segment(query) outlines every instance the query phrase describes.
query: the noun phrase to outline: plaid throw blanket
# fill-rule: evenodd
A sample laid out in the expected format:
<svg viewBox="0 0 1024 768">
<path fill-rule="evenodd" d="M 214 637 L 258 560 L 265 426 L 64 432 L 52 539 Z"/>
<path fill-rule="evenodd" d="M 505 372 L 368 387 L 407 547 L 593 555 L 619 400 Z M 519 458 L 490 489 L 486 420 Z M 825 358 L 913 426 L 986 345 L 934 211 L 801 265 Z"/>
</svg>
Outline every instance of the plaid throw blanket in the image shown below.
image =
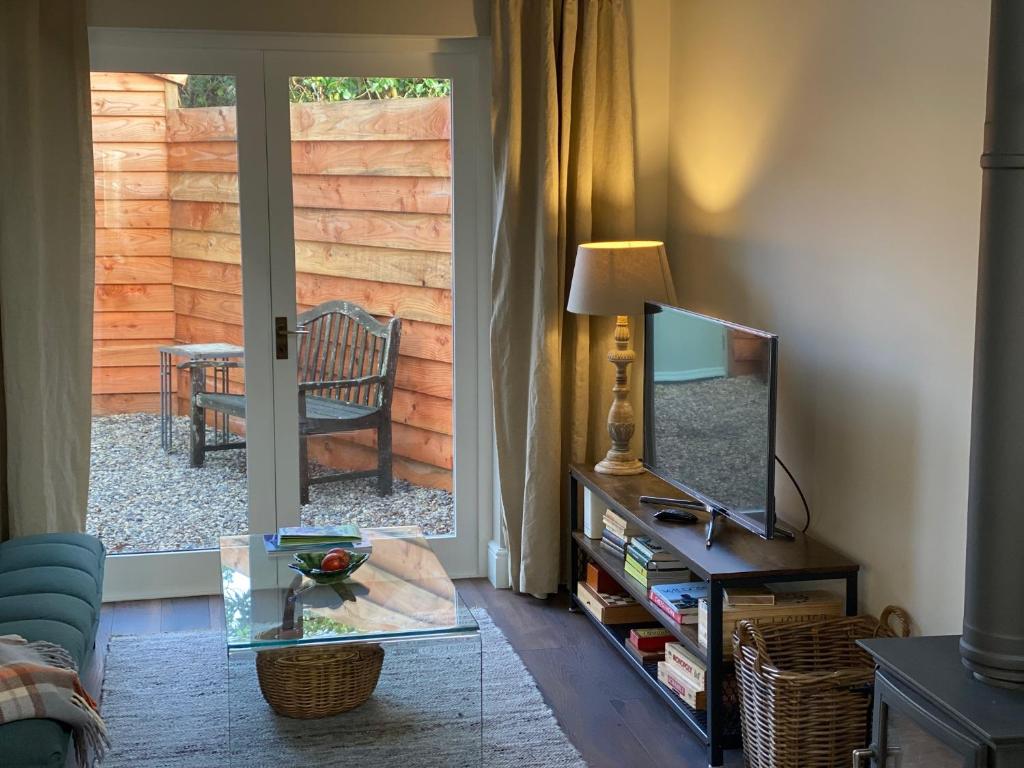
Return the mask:
<svg viewBox="0 0 1024 768">
<path fill-rule="evenodd" d="M 66 724 L 72 728 L 77 760 L 80 766 L 91 768 L 103 757 L 109 745 L 106 728 L 98 713 L 96 704 L 89 696 L 82 685 L 71 657 L 61 646 L 41 641 L 29 643 L 19 635 L 0 636 L 0 724 L 26 719 L 39 718 L 52 719 Z"/>
</svg>

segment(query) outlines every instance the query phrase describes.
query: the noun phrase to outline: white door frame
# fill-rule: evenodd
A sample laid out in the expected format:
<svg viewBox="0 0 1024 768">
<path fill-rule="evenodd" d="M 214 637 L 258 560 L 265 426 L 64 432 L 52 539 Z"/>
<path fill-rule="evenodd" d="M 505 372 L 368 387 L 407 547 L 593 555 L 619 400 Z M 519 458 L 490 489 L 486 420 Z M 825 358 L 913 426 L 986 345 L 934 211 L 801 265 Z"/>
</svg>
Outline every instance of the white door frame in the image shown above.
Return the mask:
<svg viewBox="0 0 1024 768">
<path fill-rule="evenodd" d="M 489 124 L 489 60 L 486 40 L 296 34 L 266 34 L 93 28 L 89 32 L 93 70 L 233 74 L 238 77 L 239 188 L 244 207 L 241 236 L 247 383 L 247 448 L 250 529 L 269 531 L 298 520 L 298 450 L 294 347 L 287 362 L 273 359 L 272 318 L 283 315 L 295 321 L 295 278 L 292 258 L 271 259 L 271 253 L 293 254 L 290 160 L 280 148 L 291 146 L 286 109 L 267 109 L 267 98 L 280 98 L 283 83 L 264 76 L 299 67 L 306 74 L 324 73 L 440 77 L 453 79 L 453 301 L 455 485 L 457 536 L 431 538 L 432 545 L 454 578 L 488 574 L 488 542 L 496 535 L 489 343 L 492 206 Z M 219 557 L 216 550 L 109 556 L 104 600 L 216 593 L 219 589 Z M 264 77 L 266 90 L 243 87 Z"/>
</svg>

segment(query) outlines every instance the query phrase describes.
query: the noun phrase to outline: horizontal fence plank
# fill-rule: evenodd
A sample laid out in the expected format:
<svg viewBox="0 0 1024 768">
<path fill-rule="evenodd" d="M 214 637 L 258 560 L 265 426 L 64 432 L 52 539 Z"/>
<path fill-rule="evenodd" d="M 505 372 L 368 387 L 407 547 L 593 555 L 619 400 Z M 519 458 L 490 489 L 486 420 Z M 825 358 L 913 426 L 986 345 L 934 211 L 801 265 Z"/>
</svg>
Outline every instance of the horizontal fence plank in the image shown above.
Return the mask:
<svg viewBox="0 0 1024 768">
<path fill-rule="evenodd" d="M 172 171 L 222 172 L 238 172 L 237 147 L 234 142 L 191 142 L 166 145 L 168 169 Z"/>
<path fill-rule="evenodd" d="M 376 468 L 377 454 L 375 450 L 352 442 L 341 436 L 327 436 L 310 439 L 309 456 L 320 464 L 342 470 L 362 470 Z M 393 456 L 393 476 L 411 483 L 415 485 L 452 491 L 452 475 L 451 470 L 416 461 L 400 456 Z M 311 493 L 315 499 L 318 487 L 313 486 Z"/>
<path fill-rule="evenodd" d="M 104 172 L 155 171 L 165 171 L 168 166 L 168 148 L 166 144 L 157 142 L 111 143 L 101 143 L 97 142 L 93 144 L 94 170 Z"/>
<path fill-rule="evenodd" d="M 174 309 L 174 287 L 169 284 L 142 284 L 138 285 L 126 284 L 95 285 L 94 311 L 98 313 L 109 312 L 155 312 L 170 311 Z"/>
<path fill-rule="evenodd" d="M 92 90 L 91 95 L 91 109 L 92 115 L 118 116 L 164 116 L 166 112 L 166 98 L 163 88 L 159 91 L 108 91 Z"/>
<path fill-rule="evenodd" d="M 97 256 L 95 262 L 95 283 L 100 284 L 141 284 L 172 283 L 172 259 L 168 256 Z"/>
<path fill-rule="evenodd" d="M 96 200 L 95 205 L 96 228 L 147 228 L 166 229 L 170 227 L 170 203 L 166 200 Z"/>
<path fill-rule="evenodd" d="M 293 203 L 296 207 L 380 211 L 451 214 L 451 184 L 448 178 L 400 176 L 359 176 L 295 175 L 292 180 L 293 192 Z"/>
<path fill-rule="evenodd" d="M 169 195 L 169 184 L 167 172 L 161 171 L 108 172 L 97 171 L 94 175 L 94 189 L 96 199 L 137 199 L 166 200 Z"/>
<path fill-rule="evenodd" d="M 392 429 L 393 448 L 396 454 L 422 462 L 449 469 L 453 467 L 453 437 L 394 422 Z M 368 431 L 348 433 L 346 437 L 353 442 L 376 449 L 376 433 Z"/>
<path fill-rule="evenodd" d="M 410 391 L 418 392 L 450 400 L 453 398 L 453 390 L 452 367 L 450 363 L 400 355 L 396 373 L 396 387 Z"/>
<path fill-rule="evenodd" d="M 293 141 L 291 147 L 292 173 L 302 175 L 329 175 L 447 177 L 451 175 L 451 161 L 450 144 L 447 140 L 425 141 Z"/>
<path fill-rule="evenodd" d="M 296 271 L 308 273 L 437 288 L 451 288 L 451 254 L 446 252 L 438 252 L 383 248 L 368 246 L 307 241 L 296 241 L 295 246 Z"/>
<path fill-rule="evenodd" d="M 185 201 L 170 201 L 170 220 L 172 229 L 176 229 L 233 234 L 239 234 L 240 230 L 239 210 L 237 205 L 224 203 L 209 203 Z"/>
<path fill-rule="evenodd" d="M 168 142 L 229 141 L 233 141 L 237 139 L 236 116 L 236 106 L 220 106 L 216 107 L 186 108 L 168 109 L 166 120 Z"/>
<path fill-rule="evenodd" d="M 206 202 L 214 202 L 237 203 L 239 199 L 238 192 L 238 175 L 234 173 L 192 172 L 183 172 L 175 171 L 170 174 L 169 187 L 170 197 L 175 200 L 180 200 Z"/>
<path fill-rule="evenodd" d="M 165 118 L 160 117 L 92 116 L 92 137 L 94 142 L 161 142 L 166 140 L 167 131 Z"/>
<path fill-rule="evenodd" d="M 297 303 L 314 306 L 327 301 L 342 300 L 353 302 L 375 315 L 405 318 L 446 325 L 451 325 L 452 312 L 450 291 L 443 289 L 401 285 L 390 283 L 299 273 L 295 275 Z"/>
<path fill-rule="evenodd" d="M 394 392 L 392 415 L 393 421 L 448 435 L 453 435 L 452 412 L 452 400 L 396 388 Z"/>
<path fill-rule="evenodd" d="M 158 91 L 162 94 L 165 89 L 165 80 L 154 75 L 143 73 L 96 72 L 90 72 L 90 85 L 92 90 L 99 91 Z"/>
<path fill-rule="evenodd" d="M 217 321 L 191 315 L 179 315 L 175 319 L 175 337 L 181 343 L 200 343 L 221 342 L 244 346 L 243 328 L 240 324 Z"/>
<path fill-rule="evenodd" d="M 237 265 L 241 264 L 241 247 L 239 235 L 181 229 L 173 229 L 171 233 L 171 253 L 175 259 L 189 259 Z"/>
<path fill-rule="evenodd" d="M 238 294 L 223 293 L 207 290 L 200 290 L 184 287 L 177 287 L 174 293 L 174 307 L 176 314 L 194 316 L 223 323 L 242 325 L 242 297 Z M 212 339 L 209 341 L 219 341 L 219 339 Z"/>
<path fill-rule="evenodd" d="M 192 288 L 231 294 L 240 296 L 243 292 L 241 268 L 236 265 L 180 258 L 175 258 L 173 266 L 173 283 L 176 290 L 182 288 Z"/>
<path fill-rule="evenodd" d="M 129 339 L 93 340 L 93 366 L 100 367 L 150 366 L 159 364 L 159 347 L 174 344 L 173 338 L 163 339 Z"/>
<path fill-rule="evenodd" d="M 101 416 L 125 413 L 160 413 L 160 398 L 159 393 L 118 393 L 114 394 L 92 394 L 92 416 Z"/>
<path fill-rule="evenodd" d="M 159 392 L 159 366 L 136 366 L 134 367 L 121 367 L 93 368 L 92 379 L 92 392 L 96 394 L 121 393 L 148 393 Z"/>
<path fill-rule="evenodd" d="M 351 211 L 296 208 L 294 212 L 294 236 L 298 240 L 341 243 L 403 249 L 438 251 L 451 251 L 451 216 L 438 214 L 377 212 L 373 211 Z"/>
<path fill-rule="evenodd" d="M 409 98 L 290 104 L 291 137 L 293 141 L 346 139 L 353 140 L 425 140 L 450 138 L 450 101 L 448 97 Z"/>
<path fill-rule="evenodd" d="M 173 311 L 165 312 L 96 312 L 93 317 L 93 339 L 148 339 L 174 337 L 175 319 Z"/>
<path fill-rule="evenodd" d="M 97 229 L 95 245 L 97 256 L 169 256 L 172 252 L 171 233 L 170 229 L 150 229 L 116 228 L 114 229 Z"/>
</svg>

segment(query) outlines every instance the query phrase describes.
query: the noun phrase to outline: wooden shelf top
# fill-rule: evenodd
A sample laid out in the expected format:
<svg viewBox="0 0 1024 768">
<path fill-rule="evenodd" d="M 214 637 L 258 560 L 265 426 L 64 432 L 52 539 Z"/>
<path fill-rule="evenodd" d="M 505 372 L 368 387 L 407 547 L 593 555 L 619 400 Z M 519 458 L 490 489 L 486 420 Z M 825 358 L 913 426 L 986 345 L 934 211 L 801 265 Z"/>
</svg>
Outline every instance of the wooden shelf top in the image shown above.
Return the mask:
<svg viewBox="0 0 1024 768">
<path fill-rule="evenodd" d="M 614 476 L 597 474 L 591 466 L 570 465 L 570 473 L 602 499 L 609 508 L 637 525 L 642 531 L 668 546 L 688 562 L 693 573 L 704 580 L 734 581 L 748 579 L 771 581 L 772 577 L 796 578 L 802 576 L 813 578 L 825 574 L 845 574 L 858 572 L 858 564 L 830 547 L 798 532 L 795 541 L 783 539 L 766 540 L 727 519 L 719 519 L 713 545 L 709 550 L 705 546 L 705 531 L 708 514 L 696 511 L 700 524 L 686 525 L 660 523 L 653 515 L 661 508 L 639 503 L 639 496 L 644 495 L 686 498 L 679 490 L 648 472 L 631 476 Z"/>
</svg>

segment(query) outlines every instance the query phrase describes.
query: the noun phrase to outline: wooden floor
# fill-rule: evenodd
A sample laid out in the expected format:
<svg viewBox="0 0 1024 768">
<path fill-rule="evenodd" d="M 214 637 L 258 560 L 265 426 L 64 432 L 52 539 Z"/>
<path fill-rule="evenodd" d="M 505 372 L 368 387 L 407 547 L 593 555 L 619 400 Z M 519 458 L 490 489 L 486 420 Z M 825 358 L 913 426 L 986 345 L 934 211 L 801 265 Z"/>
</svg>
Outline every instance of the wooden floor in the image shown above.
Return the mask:
<svg viewBox="0 0 1024 768">
<path fill-rule="evenodd" d="M 561 725 L 592 768 L 622 768 L 626 766 L 658 766 L 662 768 L 701 768 L 706 765 L 705 751 L 685 725 L 676 718 L 641 679 L 590 625 L 585 616 L 569 613 L 565 594 L 546 601 L 491 588 L 486 579 L 458 580 L 459 591 L 471 607 L 485 607 L 529 669 Z M 107 639 L 113 634 L 141 634 L 214 629 L 224 627 L 220 596 L 116 603 L 104 605 L 95 658 L 84 676 L 87 687 L 99 697 Z M 726 766 L 742 766 L 741 753 L 728 752 Z"/>
</svg>

